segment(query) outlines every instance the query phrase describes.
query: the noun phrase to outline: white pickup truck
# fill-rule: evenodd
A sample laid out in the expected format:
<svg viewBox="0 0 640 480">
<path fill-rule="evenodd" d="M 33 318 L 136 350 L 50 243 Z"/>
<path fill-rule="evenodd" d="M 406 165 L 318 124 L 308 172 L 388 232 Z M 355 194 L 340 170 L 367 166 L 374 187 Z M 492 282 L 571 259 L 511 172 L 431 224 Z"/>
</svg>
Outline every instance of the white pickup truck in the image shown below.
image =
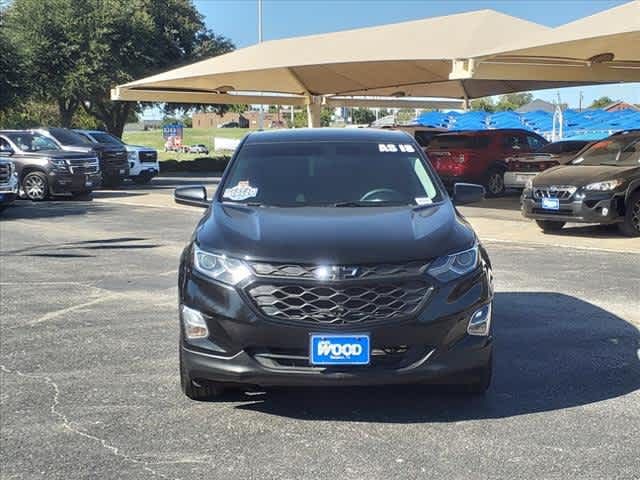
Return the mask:
<svg viewBox="0 0 640 480">
<path fill-rule="evenodd" d="M 104 143 L 117 143 L 124 146 L 127 151 L 130 170 L 130 177 L 136 184 L 145 184 L 150 182 L 153 177 L 158 175 L 160 170 L 157 150 L 149 147 L 126 144 L 116 137 L 106 132 L 97 130 L 77 130 L 75 131 L 89 138 L 93 141 Z"/>
</svg>

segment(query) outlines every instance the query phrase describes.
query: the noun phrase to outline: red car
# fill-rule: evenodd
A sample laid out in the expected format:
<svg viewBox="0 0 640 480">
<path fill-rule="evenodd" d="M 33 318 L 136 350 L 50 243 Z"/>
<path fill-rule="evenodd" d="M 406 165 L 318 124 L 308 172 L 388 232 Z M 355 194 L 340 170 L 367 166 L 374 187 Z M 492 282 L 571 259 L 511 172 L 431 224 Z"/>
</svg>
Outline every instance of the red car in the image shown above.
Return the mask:
<svg viewBox="0 0 640 480">
<path fill-rule="evenodd" d="M 515 188 L 522 189 L 526 187 L 527 182 L 539 173 L 552 167 L 566 164 L 576 156 L 583 149 L 591 143 L 589 140 L 566 140 L 548 144 L 537 151 L 528 153 L 520 153 L 506 159 L 507 167 L 507 171 L 504 176 L 505 184 L 506 188 Z"/>
<path fill-rule="evenodd" d="M 531 131 L 516 129 L 494 129 L 496 130 L 462 131 L 440 134 L 433 138 L 426 149 L 431 161 L 444 183 L 449 186 L 457 182 L 479 183 L 485 186 L 487 196 L 498 196 L 504 193 L 505 189 L 504 174 L 507 169 L 506 158 L 521 153 L 536 151 L 548 143 L 543 137 Z"/>
</svg>

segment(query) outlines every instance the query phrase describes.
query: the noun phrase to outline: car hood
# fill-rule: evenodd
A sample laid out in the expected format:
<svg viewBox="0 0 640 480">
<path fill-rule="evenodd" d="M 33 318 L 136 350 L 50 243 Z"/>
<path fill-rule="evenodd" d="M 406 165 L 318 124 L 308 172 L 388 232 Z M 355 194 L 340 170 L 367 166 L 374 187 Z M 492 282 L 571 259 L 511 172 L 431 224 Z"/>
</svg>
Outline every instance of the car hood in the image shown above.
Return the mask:
<svg viewBox="0 0 640 480">
<path fill-rule="evenodd" d="M 36 157 L 40 158 L 45 157 L 57 159 L 79 159 L 94 158 L 96 157 L 95 153 L 90 151 L 88 152 L 75 151 L 61 150 L 42 150 L 37 152 L 22 152 L 20 155 L 27 158 L 32 157 Z"/>
<path fill-rule="evenodd" d="M 195 239 L 199 246 L 205 250 L 223 252 L 235 257 L 286 262 L 311 263 L 330 262 L 336 264 L 359 263 L 390 263 L 433 258 L 469 248 L 473 245 L 476 237 L 470 226 L 449 201 L 423 208 L 395 207 L 324 208 L 314 207 L 281 208 L 236 206 L 215 202 L 196 230 Z"/>
<path fill-rule="evenodd" d="M 127 151 L 146 151 L 155 152 L 156 150 L 152 148 L 144 146 L 125 144 L 127 145 L 124 145 Z"/>
<path fill-rule="evenodd" d="M 536 176 L 533 181 L 533 186 L 562 186 L 569 185 L 578 187 L 582 187 L 592 183 L 624 177 L 629 171 L 639 168 L 634 166 L 625 167 L 623 166 L 591 166 L 569 165 L 562 165 L 547 170 Z"/>
</svg>

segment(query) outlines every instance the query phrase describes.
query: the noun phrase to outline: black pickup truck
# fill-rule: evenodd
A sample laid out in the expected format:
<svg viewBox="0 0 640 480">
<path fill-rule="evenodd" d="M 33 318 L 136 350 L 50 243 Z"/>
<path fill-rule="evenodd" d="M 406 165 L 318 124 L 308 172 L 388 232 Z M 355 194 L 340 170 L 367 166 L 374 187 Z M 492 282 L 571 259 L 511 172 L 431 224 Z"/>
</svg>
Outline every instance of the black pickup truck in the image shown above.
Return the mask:
<svg viewBox="0 0 640 480">
<path fill-rule="evenodd" d="M 100 185 L 101 178 L 97 156 L 93 153 L 73 152 L 62 150 L 59 145 L 48 137 L 31 130 L 0 130 L 0 161 L 11 162 L 14 166 L 17 179 L 24 194 L 29 199 L 35 201 L 45 200 L 51 195 L 81 195 L 89 192 Z"/>
<path fill-rule="evenodd" d="M 89 139 L 69 129 L 54 127 L 36 129 L 38 132 L 51 138 L 56 141 L 63 150 L 88 152 L 95 152 L 99 159 L 102 178 L 102 185 L 108 187 L 118 187 L 129 175 L 129 166 L 127 152 L 124 146 L 90 141 Z"/>
</svg>

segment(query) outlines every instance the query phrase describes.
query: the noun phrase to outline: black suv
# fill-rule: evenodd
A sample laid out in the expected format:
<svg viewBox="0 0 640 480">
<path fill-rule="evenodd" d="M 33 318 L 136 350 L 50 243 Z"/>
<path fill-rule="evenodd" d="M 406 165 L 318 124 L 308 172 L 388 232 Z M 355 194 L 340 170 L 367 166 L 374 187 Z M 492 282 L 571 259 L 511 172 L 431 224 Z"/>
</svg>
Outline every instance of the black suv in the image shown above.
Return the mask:
<svg viewBox="0 0 640 480">
<path fill-rule="evenodd" d="M 86 194 L 100 185 L 100 177 L 98 160 L 94 153 L 69 152 L 61 149 L 58 144 L 48 137 L 35 131 L 21 130 L 5 130 L 0 132 L 0 159 L 9 160 L 13 162 L 22 191 L 27 198 L 35 201 L 44 200 L 50 195 L 75 195 Z"/>
<path fill-rule="evenodd" d="M 524 190 L 522 197 L 522 212 L 525 217 L 535 219 L 543 231 L 558 231 L 568 222 L 608 224 L 617 224 L 622 233 L 629 236 L 640 236 L 640 131 L 626 131 L 617 133 L 590 146 L 568 164 L 549 169 L 534 177 Z"/>
<path fill-rule="evenodd" d="M 207 399 L 230 387 L 296 385 L 334 386 L 433 382 L 461 386 L 465 391 L 484 392 L 489 386 L 492 369 L 491 309 L 493 294 L 490 260 L 473 230 L 453 205 L 482 199 L 484 188 L 474 185 L 456 185 L 452 202 L 416 140 L 401 131 L 305 129 L 252 133 L 243 139 L 210 202 L 203 186 L 177 188 L 175 201 L 207 208 L 181 258 L 179 273 L 180 367 L 183 392 L 192 399 Z"/>
<path fill-rule="evenodd" d="M 118 187 L 129 175 L 129 166 L 127 152 L 123 145 L 115 145 L 112 143 L 102 143 L 93 141 L 82 135 L 69 129 L 52 127 L 38 129 L 37 131 L 52 138 L 58 142 L 63 149 L 67 150 L 76 151 L 95 152 L 99 158 L 102 177 L 102 185 L 109 187 Z"/>
</svg>

